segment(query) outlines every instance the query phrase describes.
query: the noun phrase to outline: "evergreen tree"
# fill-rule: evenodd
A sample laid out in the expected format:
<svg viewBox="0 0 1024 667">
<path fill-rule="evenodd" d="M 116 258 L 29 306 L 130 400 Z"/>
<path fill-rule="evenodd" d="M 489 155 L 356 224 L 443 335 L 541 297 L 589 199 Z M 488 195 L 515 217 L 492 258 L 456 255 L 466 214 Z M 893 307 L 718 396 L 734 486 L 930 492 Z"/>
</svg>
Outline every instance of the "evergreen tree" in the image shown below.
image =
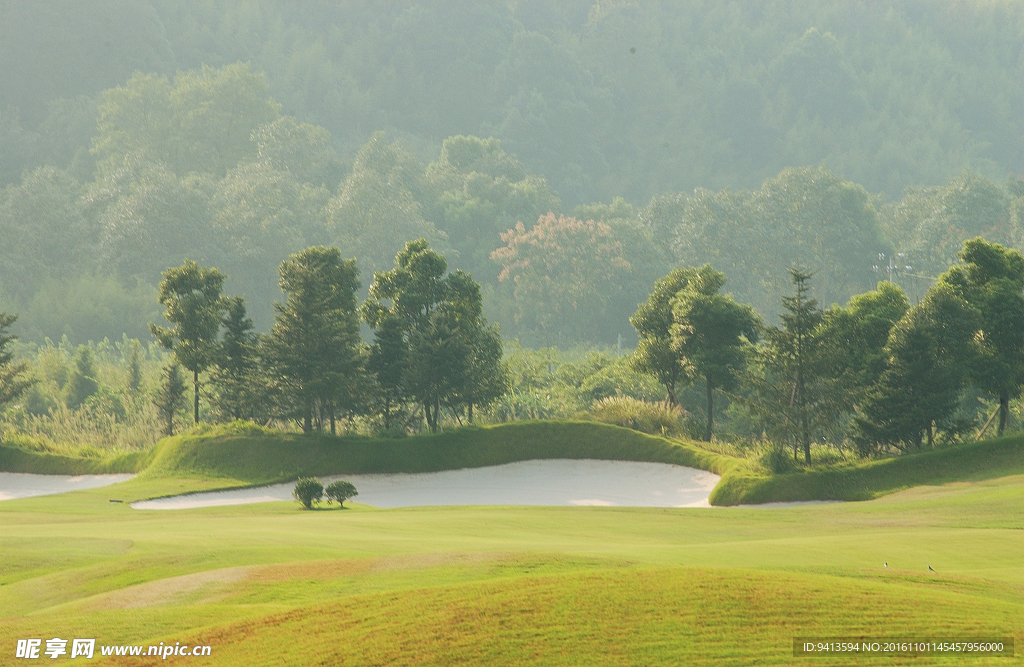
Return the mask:
<svg viewBox="0 0 1024 667">
<path fill-rule="evenodd" d="M 339 411 L 354 410 L 365 386 L 364 373 L 365 361 L 359 335 L 359 319 L 356 307 L 358 283 L 358 272 L 355 259 L 341 260 L 339 249 L 316 246 L 292 255 L 279 266 L 281 289 L 288 295 L 285 304 L 275 304 L 276 316 L 267 344 L 269 362 L 295 417 L 301 418 L 304 432 L 312 432 L 316 416 L 318 427 L 322 429 L 324 416 L 329 419 L 331 431 L 335 433 L 335 418 Z"/>
<path fill-rule="evenodd" d="M 199 422 L 199 399 L 200 387 L 199 374 L 213 362 L 223 307 L 221 292 L 225 276 L 215 268 L 202 267 L 192 260 L 186 260 L 181 266 L 168 269 L 163 273 L 164 277 L 159 286 L 159 303 L 165 307 L 164 318 L 175 326 L 168 328 L 150 323 L 150 331 L 163 347 L 172 351 L 177 362 L 193 373 L 194 399 L 194 422 Z"/>
<path fill-rule="evenodd" d="M 234 296 L 225 301 L 225 314 L 223 320 L 224 334 L 216 354 L 213 380 L 217 390 L 214 400 L 215 406 L 224 417 L 235 420 L 255 417 L 255 406 L 259 380 L 255 375 L 257 368 L 257 338 L 253 331 L 253 322 L 247 315 L 243 296 Z"/>
<path fill-rule="evenodd" d="M 132 340 L 130 344 L 131 346 L 131 352 L 127 362 L 126 385 L 130 394 L 137 395 L 141 389 L 143 379 L 142 375 L 141 354 L 141 346 L 137 340 Z"/>
<path fill-rule="evenodd" d="M 466 273 L 458 271 L 446 276 L 447 262 L 443 256 L 431 250 L 425 238 L 407 243 L 397 256 L 393 270 L 375 273 L 369 298 L 363 308 L 364 318 L 380 337 L 374 366 L 387 372 L 377 383 L 397 397 L 400 386 L 422 408 L 429 428 L 433 431 L 441 429 L 441 408 L 446 407 L 453 411 L 489 403 L 505 393 L 508 384 L 507 371 L 501 361 L 501 342 L 496 329 L 489 326 L 482 314 L 482 299 L 479 285 Z M 393 360 L 383 360 L 385 345 L 397 354 Z M 405 369 L 404 379 L 398 381 L 397 374 L 400 367 Z"/>
<path fill-rule="evenodd" d="M 81 406 L 87 399 L 98 391 L 99 386 L 95 376 L 95 368 L 91 349 L 84 345 L 80 345 L 77 350 L 70 375 L 64 389 L 65 402 L 68 408 L 75 409 Z"/>
<path fill-rule="evenodd" d="M 17 315 L 10 315 L 0 311 L 0 407 L 16 399 L 33 384 L 33 380 L 27 378 L 28 362 L 13 362 L 13 353 L 7 347 L 18 337 L 10 333 L 10 328 L 17 319 Z"/>
<path fill-rule="evenodd" d="M 386 315 L 375 321 L 375 338 L 370 350 L 367 366 L 370 375 L 375 379 L 379 404 L 378 412 L 382 417 L 385 429 L 391 429 L 396 410 L 404 404 L 407 398 L 406 376 L 408 372 L 409 354 L 403 322 L 397 317 Z"/>
<path fill-rule="evenodd" d="M 806 465 L 811 463 L 810 444 L 812 437 L 824 424 L 837 421 L 833 389 L 823 371 L 820 339 L 815 332 L 824 317 L 815 300 L 810 297 L 811 274 L 792 267 L 789 271 L 794 289 L 794 295 L 782 298 L 782 327 L 772 327 L 766 330 L 766 345 L 760 349 L 760 361 L 766 377 L 753 382 L 758 394 L 758 411 L 764 420 L 775 423 L 775 432 L 794 439 L 794 456 L 802 449 Z"/>
<path fill-rule="evenodd" d="M 181 367 L 177 362 L 173 362 L 164 369 L 164 378 L 154 399 L 154 403 L 166 424 L 165 435 L 170 436 L 174 434 L 174 416 L 186 406 L 185 391 L 185 384 L 181 372 Z"/>
</svg>

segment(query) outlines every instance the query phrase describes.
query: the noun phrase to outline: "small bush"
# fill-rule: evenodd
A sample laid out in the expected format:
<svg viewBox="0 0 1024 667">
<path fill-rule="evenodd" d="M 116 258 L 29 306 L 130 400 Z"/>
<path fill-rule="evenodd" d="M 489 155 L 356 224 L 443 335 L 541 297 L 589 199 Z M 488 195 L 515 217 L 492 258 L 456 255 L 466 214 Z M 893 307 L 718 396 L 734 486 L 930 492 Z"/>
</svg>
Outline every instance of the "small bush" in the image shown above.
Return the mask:
<svg viewBox="0 0 1024 667">
<path fill-rule="evenodd" d="M 358 493 L 355 486 L 349 482 L 340 480 L 332 483 L 325 489 L 325 494 L 327 498 L 328 502 L 337 501 L 343 508 L 343 502 L 358 495 Z"/>
<path fill-rule="evenodd" d="M 627 396 L 614 396 L 601 399 L 594 402 L 587 417 L 599 422 L 611 424 L 654 435 L 687 436 L 687 413 L 678 406 L 674 406 L 667 402 L 647 402 Z"/>
<path fill-rule="evenodd" d="M 319 502 L 323 496 L 324 490 L 323 486 L 317 479 L 311 478 L 299 478 L 296 483 L 293 493 L 293 497 L 303 505 L 307 509 L 312 509 L 312 505 Z"/>
<path fill-rule="evenodd" d="M 797 467 L 790 452 L 786 447 L 779 445 L 772 444 L 765 448 L 759 457 L 759 463 L 768 471 L 774 474 L 784 474 L 792 471 Z"/>
</svg>

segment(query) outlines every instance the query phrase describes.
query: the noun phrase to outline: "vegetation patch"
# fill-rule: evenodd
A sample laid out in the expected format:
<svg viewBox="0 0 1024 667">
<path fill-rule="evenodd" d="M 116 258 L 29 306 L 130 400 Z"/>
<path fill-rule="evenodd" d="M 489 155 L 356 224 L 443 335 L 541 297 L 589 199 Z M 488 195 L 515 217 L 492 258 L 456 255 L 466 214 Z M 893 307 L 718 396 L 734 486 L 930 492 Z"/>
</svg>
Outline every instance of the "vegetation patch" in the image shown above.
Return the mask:
<svg viewBox="0 0 1024 667">
<path fill-rule="evenodd" d="M 855 501 L 866 500 L 916 486 L 988 479 L 1024 473 L 1024 436 L 1016 435 L 1007 437 L 890 458 L 806 469 L 798 472 L 776 475 L 758 474 L 750 468 L 736 467 L 726 474 L 709 497 L 712 505 L 750 504 L 786 501 L 831 500 Z"/>
</svg>

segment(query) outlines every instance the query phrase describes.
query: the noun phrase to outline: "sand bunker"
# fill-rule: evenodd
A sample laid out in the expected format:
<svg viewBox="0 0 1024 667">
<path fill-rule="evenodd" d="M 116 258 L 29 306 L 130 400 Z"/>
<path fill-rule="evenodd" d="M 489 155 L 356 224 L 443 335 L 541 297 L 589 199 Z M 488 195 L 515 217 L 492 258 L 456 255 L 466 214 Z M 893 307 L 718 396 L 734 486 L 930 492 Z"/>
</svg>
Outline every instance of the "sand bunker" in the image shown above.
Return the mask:
<svg viewBox="0 0 1024 667">
<path fill-rule="evenodd" d="M 417 474 L 367 474 L 320 477 L 325 485 L 338 478 L 353 482 L 359 492 L 356 502 L 383 508 L 446 505 L 568 505 L 678 507 L 708 507 L 708 496 L 720 478 L 709 472 L 662 463 L 559 459 L 555 460 L 532 460 L 496 466 Z M 180 509 L 290 500 L 294 482 L 255 488 L 194 494 L 134 503 L 135 509 Z"/>
<path fill-rule="evenodd" d="M 131 479 L 134 475 L 126 474 L 82 475 L 78 476 L 60 475 L 42 475 L 36 474 L 0 472 L 0 501 L 27 497 L 57 494 L 75 490 L 95 488 L 111 485 Z"/>
</svg>

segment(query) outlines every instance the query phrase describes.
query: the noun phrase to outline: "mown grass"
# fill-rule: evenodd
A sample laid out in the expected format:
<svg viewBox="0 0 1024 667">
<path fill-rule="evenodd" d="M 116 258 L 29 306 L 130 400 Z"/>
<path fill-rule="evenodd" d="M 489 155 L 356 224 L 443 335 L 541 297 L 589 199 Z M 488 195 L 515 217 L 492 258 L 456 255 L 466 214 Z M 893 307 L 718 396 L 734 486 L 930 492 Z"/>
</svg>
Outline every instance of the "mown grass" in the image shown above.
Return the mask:
<svg viewBox="0 0 1024 667">
<path fill-rule="evenodd" d="M 145 513 L 106 500 L 109 488 L 0 503 L 0 639 L 0 664 L 15 664 L 12 639 L 23 637 L 96 637 L 100 643 L 207 643 L 214 648 L 210 660 L 187 659 L 196 664 L 806 664 L 808 659 L 791 656 L 794 635 L 948 636 L 1008 635 L 1024 642 L 1024 476 L 909 490 L 869 502 L 776 509 L 748 508 L 675 509 L 568 507 L 466 507 L 301 511 L 294 502 Z M 935 664 L 943 661 L 920 657 L 904 663 Z M 1020 664 L 1019 658 L 990 664 Z"/>
</svg>

